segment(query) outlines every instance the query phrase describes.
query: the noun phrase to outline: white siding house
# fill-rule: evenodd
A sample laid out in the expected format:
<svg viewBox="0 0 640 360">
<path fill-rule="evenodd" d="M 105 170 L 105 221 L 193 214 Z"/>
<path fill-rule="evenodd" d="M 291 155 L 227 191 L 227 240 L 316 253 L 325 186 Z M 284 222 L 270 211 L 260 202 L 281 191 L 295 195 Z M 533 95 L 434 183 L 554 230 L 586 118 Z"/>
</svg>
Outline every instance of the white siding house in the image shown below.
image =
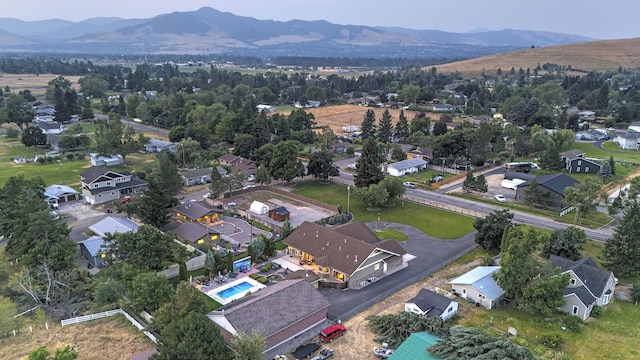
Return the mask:
<svg viewBox="0 0 640 360">
<path fill-rule="evenodd" d="M 497 306 L 504 296 L 505 292 L 500 288 L 493 278 L 493 274 L 499 270 L 501 266 L 479 266 L 450 282 L 453 292 L 465 299 L 479 304 L 488 309 L 491 309 Z"/>
<path fill-rule="evenodd" d="M 413 158 L 404 160 L 394 163 L 387 165 L 387 174 L 393 176 L 400 176 L 417 172 L 426 169 L 427 165 L 427 162 L 419 158 Z"/>
<path fill-rule="evenodd" d="M 405 302 L 405 312 L 412 312 L 421 315 L 425 315 L 428 317 L 440 317 L 444 322 L 456 314 L 458 309 L 458 303 L 444 296 L 427 289 L 421 289 L 417 296 Z"/>
</svg>

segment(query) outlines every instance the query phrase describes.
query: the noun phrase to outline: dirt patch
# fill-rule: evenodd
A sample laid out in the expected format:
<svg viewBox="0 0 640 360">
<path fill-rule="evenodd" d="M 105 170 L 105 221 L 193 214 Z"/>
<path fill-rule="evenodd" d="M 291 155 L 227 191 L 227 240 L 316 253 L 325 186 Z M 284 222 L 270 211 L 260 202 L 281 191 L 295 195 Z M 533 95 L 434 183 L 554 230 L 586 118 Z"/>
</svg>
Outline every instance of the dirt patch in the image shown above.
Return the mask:
<svg viewBox="0 0 640 360">
<path fill-rule="evenodd" d="M 414 284 L 388 297 L 355 316 L 344 322 L 347 329 L 347 334 L 335 340 L 330 346 L 335 352 L 336 358 L 340 359 L 363 360 L 370 360 L 372 356 L 371 350 L 373 346 L 381 346 L 374 341 L 375 334 L 368 328 L 366 317 L 370 315 L 376 315 L 392 313 L 398 313 L 404 309 L 404 302 L 417 295 L 420 289 L 424 288 L 431 289 L 440 288 L 448 291 L 452 290 L 448 282 L 452 279 L 470 270 L 476 266 L 480 265 L 481 260 L 478 259 L 472 262 L 463 264 L 453 264 L 433 274 L 429 277 Z M 459 314 L 463 315 L 468 312 L 478 311 L 474 306 L 465 306 L 460 302 Z"/>
<path fill-rule="evenodd" d="M 330 106 L 311 109 L 306 109 L 305 111 L 314 115 L 316 123 L 320 126 L 329 126 L 335 134 L 347 134 L 342 129 L 343 126 L 360 126 L 368 109 L 375 111 L 376 119 L 379 121 L 385 109 L 381 108 L 366 107 L 355 105 L 338 105 L 336 106 Z M 389 109 L 394 126 L 398 120 L 401 109 Z M 409 122 L 418 112 L 406 110 L 404 112 Z M 429 113 L 428 116 L 433 121 L 439 120 L 439 114 Z"/>
<path fill-rule="evenodd" d="M 0 340 L 0 358 L 5 360 L 18 359 L 27 359 L 29 352 L 41 346 L 45 346 L 53 354 L 56 348 L 61 348 L 67 345 L 73 346 L 79 355 L 78 359 L 130 359 L 132 355 L 153 348 L 154 344 L 120 315 L 119 315 L 114 317 L 78 324 L 61 327 L 57 324 L 49 324 L 49 330 L 35 328 L 33 333 L 28 333 L 28 328 L 22 333 L 14 337 Z"/>
<path fill-rule="evenodd" d="M 30 90 L 32 94 L 42 100 L 44 99 L 45 94 L 48 82 L 59 76 L 52 74 L 42 74 L 38 75 L 32 74 L 8 74 L 4 73 L 0 75 L 0 84 L 2 87 L 9 86 L 12 92 L 17 93 L 23 90 Z M 63 76 L 71 82 L 71 86 L 77 90 L 81 89 L 78 83 L 78 79 L 82 76 Z"/>
</svg>

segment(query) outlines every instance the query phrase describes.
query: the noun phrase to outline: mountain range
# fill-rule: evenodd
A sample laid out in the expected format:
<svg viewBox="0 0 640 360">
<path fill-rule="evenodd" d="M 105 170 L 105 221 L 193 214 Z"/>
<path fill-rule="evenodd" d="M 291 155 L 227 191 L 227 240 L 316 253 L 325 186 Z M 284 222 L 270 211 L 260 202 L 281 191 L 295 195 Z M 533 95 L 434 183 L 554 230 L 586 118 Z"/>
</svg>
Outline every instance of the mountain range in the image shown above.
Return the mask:
<svg viewBox="0 0 640 360">
<path fill-rule="evenodd" d="M 206 7 L 195 11 L 164 14 L 146 19 L 125 19 L 114 17 L 97 17 L 78 22 L 55 19 L 28 22 L 12 18 L 0 18 L 0 52 L 55 52 L 99 54 L 227 54 L 264 57 L 282 56 L 337 57 L 466 58 L 526 48 L 583 42 L 594 40 L 583 36 L 536 31 L 512 30 L 489 31 L 482 29 L 467 33 L 455 33 L 433 30 L 417 30 L 398 27 L 377 27 L 354 25 L 339 25 L 324 21 L 311 21 L 293 20 L 285 22 L 244 17 Z"/>
</svg>

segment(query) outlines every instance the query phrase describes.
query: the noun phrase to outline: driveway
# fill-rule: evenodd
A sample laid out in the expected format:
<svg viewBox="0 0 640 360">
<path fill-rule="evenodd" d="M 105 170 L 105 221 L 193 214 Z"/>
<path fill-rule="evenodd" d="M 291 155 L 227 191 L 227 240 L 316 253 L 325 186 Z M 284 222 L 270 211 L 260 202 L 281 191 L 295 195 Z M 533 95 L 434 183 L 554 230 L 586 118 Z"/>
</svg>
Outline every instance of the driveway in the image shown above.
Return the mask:
<svg viewBox="0 0 640 360">
<path fill-rule="evenodd" d="M 95 223 L 109 216 L 119 217 L 123 217 L 126 215 L 114 213 L 108 214 L 102 211 L 95 209 L 91 206 L 86 204 L 82 201 L 75 201 L 77 202 L 60 203 L 57 211 L 62 218 L 66 221 L 71 229 L 70 237 L 75 242 L 86 240 L 88 237 L 85 233 L 88 228 Z"/>
<path fill-rule="evenodd" d="M 397 223 L 382 223 L 383 227 L 400 231 L 408 236 L 408 241 L 399 243 L 408 253 L 416 257 L 408 263 L 407 267 L 383 278 L 359 290 L 320 289 L 320 291 L 330 303 L 328 314 L 329 319 L 343 321 L 369 307 L 377 302 L 435 272 L 451 263 L 459 257 L 475 248 L 476 244 L 474 240 L 475 232 L 453 240 L 443 240 L 434 238 L 425 234 L 416 228 L 411 226 Z M 378 226 L 378 222 L 371 222 L 366 225 L 373 230 Z"/>
</svg>

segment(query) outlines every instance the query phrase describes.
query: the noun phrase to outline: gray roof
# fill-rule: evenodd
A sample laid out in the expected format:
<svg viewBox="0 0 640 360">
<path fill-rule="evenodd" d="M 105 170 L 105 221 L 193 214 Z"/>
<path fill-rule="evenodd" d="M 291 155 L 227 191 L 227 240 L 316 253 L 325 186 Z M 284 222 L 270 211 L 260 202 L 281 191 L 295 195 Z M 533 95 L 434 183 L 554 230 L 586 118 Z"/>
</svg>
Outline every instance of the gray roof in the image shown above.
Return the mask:
<svg viewBox="0 0 640 360">
<path fill-rule="evenodd" d="M 219 212 L 219 210 L 211 209 L 197 203 L 189 201 L 175 206 L 173 209 L 173 211 L 181 214 L 191 219 L 195 220 L 213 212 Z"/>
<path fill-rule="evenodd" d="M 98 255 L 102 253 L 101 248 L 104 243 L 105 243 L 102 237 L 98 236 L 93 236 L 91 237 L 78 243 L 84 245 L 85 247 L 91 255 L 92 257 L 96 257 Z"/>
<path fill-rule="evenodd" d="M 56 122 L 41 122 L 37 124 L 37 126 L 44 130 L 59 129 L 61 129 L 61 124 L 60 124 Z"/>
<path fill-rule="evenodd" d="M 265 288 L 214 311 L 218 315 L 222 314 L 236 331 L 241 331 L 249 334 L 256 330 L 266 338 L 304 319 L 314 313 L 329 306 L 329 302 L 307 281 L 300 279 L 298 280 L 284 280 Z"/>
<path fill-rule="evenodd" d="M 199 223 L 185 222 L 173 230 L 174 233 L 179 236 L 192 242 L 194 242 L 204 237 L 209 234 L 219 234 L 218 232 L 206 226 Z"/>
<path fill-rule="evenodd" d="M 370 244 L 375 244 L 380 242 L 380 238 L 363 222 L 359 221 L 355 221 L 339 227 L 334 228 L 336 232 L 361 240 Z"/>
<path fill-rule="evenodd" d="M 533 179 L 527 181 L 518 187 L 523 187 L 531 185 L 534 180 L 538 182 L 539 185 L 559 194 L 564 195 L 564 189 L 571 186 L 575 186 L 581 182 L 569 176 L 564 174 L 559 173 L 557 174 L 545 175 L 537 176 Z"/>
<path fill-rule="evenodd" d="M 573 149 L 560 153 L 560 157 L 563 158 L 570 159 L 568 160 L 574 159 L 580 157 L 584 157 L 585 153 L 583 151 L 576 149 Z"/>
<path fill-rule="evenodd" d="M 61 195 L 68 194 L 79 194 L 79 192 L 72 188 L 68 186 L 64 185 L 59 185 L 55 184 L 49 186 L 45 188 L 45 194 L 49 195 L 53 197 L 60 197 Z"/>
<path fill-rule="evenodd" d="M 399 170 L 414 167 L 422 167 L 427 165 L 426 161 L 423 160 L 419 158 L 414 158 L 405 160 L 390 164 L 386 167 L 391 168 L 393 168 Z"/>
<path fill-rule="evenodd" d="M 109 216 L 89 227 L 89 229 L 99 236 L 104 236 L 108 233 L 114 234 L 119 233 L 133 232 L 138 231 L 139 225 L 131 220 L 126 218 L 114 217 Z"/>
<path fill-rule="evenodd" d="M 433 317 L 440 316 L 446 309 L 453 300 L 427 289 L 421 289 L 417 295 L 413 298 L 407 301 L 406 303 L 411 303 L 415 304 L 418 308 L 424 312 L 427 312 L 427 317 Z"/>
<path fill-rule="evenodd" d="M 212 172 L 212 167 L 207 167 L 209 168 L 204 168 L 185 170 L 187 171 L 181 171 L 181 175 L 185 178 L 187 179 L 194 178 L 199 178 L 203 176 L 210 176 Z"/>
<path fill-rule="evenodd" d="M 114 189 L 118 189 L 118 190 L 142 186 L 147 184 L 146 182 L 135 175 L 131 175 L 130 181 L 122 182 L 115 183 L 116 186 L 95 188 L 89 187 L 88 190 L 91 194 L 96 194 L 100 193 Z"/>
<path fill-rule="evenodd" d="M 565 296 L 569 296 L 573 294 L 587 307 L 593 304 L 596 300 L 593 294 L 584 286 L 580 286 L 578 287 L 566 287 L 564 294 Z"/>
<path fill-rule="evenodd" d="M 500 266 L 479 266 L 455 279 L 450 282 L 451 284 L 472 285 L 482 293 L 494 301 L 504 295 L 504 291 L 500 288 L 493 278 L 493 274 L 501 268 Z"/>
<path fill-rule="evenodd" d="M 112 170 L 109 170 L 101 166 L 94 166 L 79 174 L 83 182 L 90 183 L 94 181 L 100 177 L 106 175 L 112 178 L 115 178 L 123 176 L 128 174 L 119 173 Z"/>
<path fill-rule="evenodd" d="M 507 171 L 506 173 L 505 171 L 504 179 L 511 180 L 515 179 L 519 179 L 527 181 L 528 180 L 532 180 L 536 178 L 536 175 L 522 172 Z"/>
<path fill-rule="evenodd" d="M 594 295 L 599 297 L 601 297 L 609 279 L 612 275 L 612 271 L 605 270 L 598 267 L 592 259 L 588 257 L 575 261 L 553 255 L 549 258 L 554 267 L 560 267 L 563 272 L 572 271 L 588 288 Z"/>
</svg>

